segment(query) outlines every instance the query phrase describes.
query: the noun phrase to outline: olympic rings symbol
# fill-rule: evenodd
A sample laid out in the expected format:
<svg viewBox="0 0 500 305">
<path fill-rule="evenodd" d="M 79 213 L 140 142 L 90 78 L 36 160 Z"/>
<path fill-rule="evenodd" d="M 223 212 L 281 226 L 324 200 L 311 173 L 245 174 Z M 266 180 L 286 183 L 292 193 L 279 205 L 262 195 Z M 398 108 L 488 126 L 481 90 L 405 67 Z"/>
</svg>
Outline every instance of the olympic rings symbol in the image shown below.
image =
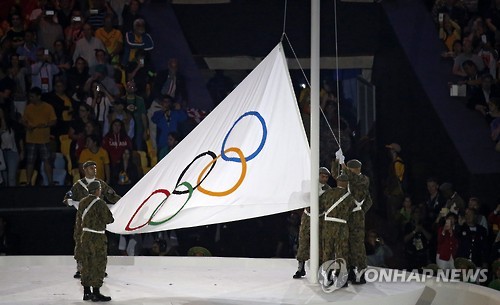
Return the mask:
<svg viewBox="0 0 500 305">
<path fill-rule="evenodd" d="M 128 222 L 125 228 L 126 231 L 134 231 L 149 225 L 155 226 L 163 224 L 174 218 L 185 206 L 191 198 L 195 190 L 207 195 L 217 197 L 227 196 L 237 190 L 241 185 L 245 178 L 247 170 L 247 162 L 253 159 L 262 151 L 267 139 L 267 127 L 264 119 L 258 111 L 249 111 L 240 116 L 234 123 L 225 136 L 222 145 L 220 155 L 216 156 L 215 153 L 209 150 L 199 154 L 191 161 L 181 173 L 177 180 L 176 185 L 172 193 L 166 189 L 158 189 L 152 192 L 138 207 Z M 235 127 L 243 118 L 249 116 L 255 116 L 260 122 L 262 129 L 262 138 L 256 150 L 248 156 L 245 156 L 239 148 L 233 147 L 225 149 L 226 143 L 231 133 Z M 202 185 L 203 181 L 210 175 L 217 162 L 221 158 L 225 161 L 241 163 L 241 173 L 236 183 L 230 188 L 224 191 L 214 191 L 205 189 Z M 188 194 L 187 198 L 180 208 L 173 214 L 163 219 L 157 220 L 153 219 L 164 206 L 171 194 L 178 195 Z M 212 159 L 203 169 L 198 176 L 195 187 L 187 181 L 181 182 L 183 177 L 189 169 L 196 161 L 205 156 L 210 156 Z M 144 223 L 132 227 L 132 222 L 151 198 L 156 195 L 164 195 L 165 197 L 154 209 L 154 210 Z M 226 154 L 230 152 L 236 153 L 237 157 L 228 157 Z M 181 186 L 185 187 L 185 190 L 178 190 Z"/>
</svg>

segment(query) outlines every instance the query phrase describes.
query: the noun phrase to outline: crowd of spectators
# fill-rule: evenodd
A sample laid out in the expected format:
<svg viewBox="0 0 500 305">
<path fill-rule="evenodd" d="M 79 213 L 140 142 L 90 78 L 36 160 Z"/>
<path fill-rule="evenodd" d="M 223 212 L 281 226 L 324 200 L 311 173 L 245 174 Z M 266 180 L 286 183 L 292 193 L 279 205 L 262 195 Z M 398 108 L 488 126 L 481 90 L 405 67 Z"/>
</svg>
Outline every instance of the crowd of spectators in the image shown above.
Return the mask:
<svg viewBox="0 0 500 305">
<path fill-rule="evenodd" d="M 393 245 L 401 250 L 406 268 L 411 270 L 425 268 L 442 270 L 460 268 L 459 265 L 465 263 L 468 269 L 488 269 L 489 281 L 497 280 L 496 269 L 500 261 L 500 253 L 498 249 L 500 245 L 500 200 L 493 209 L 488 209 L 493 204 L 483 205 L 478 197 L 471 196 L 466 203 L 450 182 L 445 182 L 440 184 L 436 178 L 431 177 L 426 181 L 428 194 L 425 199 L 414 204 L 411 195 L 406 194 L 401 204 L 400 211 L 392 218 L 397 224 L 396 230 L 397 238 L 393 241 Z"/>
<path fill-rule="evenodd" d="M 499 59 L 500 43 L 500 1 L 496 0 L 475 1 L 457 0 L 436 0 L 432 9 L 432 15 L 439 31 L 439 37 L 443 42 L 443 57 L 453 60 L 453 67 L 451 73 L 453 77 L 452 83 L 465 87 L 466 106 L 470 109 L 479 113 L 490 127 L 490 135 L 496 151 L 500 153 L 500 112 L 499 69 L 500 63 Z M 452 93 L 463 97 L 464 93 Z"/>
<path fill-rule="evenodd" d="M 164 71 L 155 71 L 150 52 L 155 46 L 153 38 L 147 32 L 148 24 L 140 12 L 141 3 L 136 0 L 111 2 L 102 0 L 83 1 L 67 0 L 52 1 L 40 0 L 36 6 L 13 7 L 0 28 L 0 114 L 1 150 L 5 163 L 0 180 L 2 186 L 19 186 L 21 171 L 25 171 L 24 185 L 44 184 L 41 179 L 32 179 L 38 169 L 46 178 L 46 184 L 62 184 L 53 178 L 54 162 L 57 154 L 62 154 L 67 160 L 65 186 L 81 176 L 80 165 L 89 159 L 96 160 L 98 177 L 111 185 L 134 185 L 146 171 L 167 154 L 203 117 L 204 113 L 186 109 L 187 94 L 183 76 L 179 72 L 178 61 L 172 58 Z M 394 166 L 394 187 L 387 192 L 387 216 L 396 227 L 390 234 L 368 227 L 366 245 L 369 264 L 375 266 L 411 269 L 428 268 L 454 269 L 459 261 L 465 260 L 477 268 L 490 268 L 489 276 L 496 278 L 500 253 L 500 202 L 489 212 L 477 197 L 470 197 L 467 205 L 450 183 L 440 183 L 435 177 L 427 180 L 428 194 L 413 196 L 404 192 L 403 166 Z M 453 73 L 467 88 L 467 106 L 484 116 L 491 127 L 492 139 L 500 152 L 500 90 L 497 66 L 500 46 L 500 0 L 492 0 L 491 6 L 478 6 L 478 1 L 437 0 L 432 12 L 446 49 L 441 56 L 454 59 Z M 298 241 L 299 211 L 269 217 L 191 229 L 119 237 L 114 243 L 118 255 L 176 255 L 180 254 L 267 257 L 294 257 Z M 338 146 L 334 135 L 339 134 L 343 150 L 348 152 L 352 146 L 354 126 L 337 112 L 343 101 L 328 80 L 323 80 L 320 94 L 322 111 L 321 128 L 320 164 L 329 165 Z M 229 93 L 234 84 L 219 70 L 208 86 L 216 105 Z M 297 95 L 306 133 L 310 125 L 310 104 L 308 88 Z M 0 254 L 7 252 L 6 221 L 0 217 L 0 235 L 4 242 Z M 403 160 L 398 156 L 402 148 L 394 143 L 389 145 L 393 165 Z M 395 264 L 390 261 L 398 254 L 403 264 Z M 414 198 L 427 197 L 415 205 Z"/>
<path fill-rule="evenodd" d="M 120 1 L 39 0 L 13 6 L 2 23 L 0 31 L 0 109 L 1 155 L 5 160 L 0 183 L 1 186 L 71 184 L 82 176 L 81 164 L 90 158 L 98 163 L 100 178 L 112 185 L 134 183 L 172 149 L 204 116 L 204 112 L 186 108 L 187 94 L 183 77 L 180 73 L 177 59 L 171 58 L 165 70 L 156 71 L 150 52 L 155 48 L 154 39 L 147 32 L 149 26 L 141 13 L 140 0 Z M 54 179 L 54 161 L 60 153 L 67 161 L 65 180 Z"/>
</svg>

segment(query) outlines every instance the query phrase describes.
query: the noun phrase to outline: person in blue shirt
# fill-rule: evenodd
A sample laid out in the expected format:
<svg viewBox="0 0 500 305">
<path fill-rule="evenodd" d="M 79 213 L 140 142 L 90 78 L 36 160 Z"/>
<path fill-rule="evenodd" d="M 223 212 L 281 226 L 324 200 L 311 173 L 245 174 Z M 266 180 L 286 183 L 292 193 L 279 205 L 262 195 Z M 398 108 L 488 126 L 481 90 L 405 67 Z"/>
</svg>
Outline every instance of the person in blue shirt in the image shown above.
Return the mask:
<svg viewBox="0 0 500 305">
<path fill-rule="evenodd" d="M 164 96 L 161 100 L 161 105 L 162 109 L 155 112 L 151 119 L 153 123 L 157 125 L 157 141 L 158 161 L 167 154 L 169 150 L 168 141 L 168 135 L 172 133 L 177 133 L 179 128 L 179 124 L 187 120 L 188 117 L 186 111 L 182 109 L 180 104 L 176 102 L 172 103 L 172 97 L 168 96 Z"/>
</svg>

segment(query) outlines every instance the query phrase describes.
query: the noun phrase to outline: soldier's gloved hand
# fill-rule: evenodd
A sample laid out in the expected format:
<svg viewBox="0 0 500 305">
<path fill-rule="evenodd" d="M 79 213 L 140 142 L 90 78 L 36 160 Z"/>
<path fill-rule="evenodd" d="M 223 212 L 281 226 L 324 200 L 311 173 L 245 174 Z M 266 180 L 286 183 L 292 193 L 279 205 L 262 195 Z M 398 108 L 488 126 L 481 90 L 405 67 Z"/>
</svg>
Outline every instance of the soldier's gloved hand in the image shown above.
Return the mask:
<svg viewBox="0 0 500 305">
<path fill-rule="evenodd" d="M 339 164 L 344 164 L 345 158 L 343 154 L 341 147 L 335 154 L 336 158 L 337 159 L 339 160 Z"/>
</svg>

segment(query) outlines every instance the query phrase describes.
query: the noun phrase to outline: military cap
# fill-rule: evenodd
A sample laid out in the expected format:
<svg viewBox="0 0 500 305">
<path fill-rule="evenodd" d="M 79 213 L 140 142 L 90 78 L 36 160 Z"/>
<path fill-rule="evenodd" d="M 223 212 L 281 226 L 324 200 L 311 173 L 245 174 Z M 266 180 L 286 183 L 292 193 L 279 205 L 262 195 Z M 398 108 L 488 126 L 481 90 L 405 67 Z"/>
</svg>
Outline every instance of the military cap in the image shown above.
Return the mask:
<svg viewBox="0 0 500 305">
<path fill-rule="evenodd" d="M 362 164 L 359 160 L 355 159 L 351 159 L 353 160 L 349 160 L 346 164 L 347 167 L 350 168 L 361 168 Z"/>
<path fill-rule="evenodd" d="M 319 169 L 319 173 L 321 174 L 325 174 L 329 175 L 331 174 L 329 170 L 325 167 L 320 167 Z"/>
<path fill-rule="evenodd" d="M 347 181 L 349 180 L 347 175 L 345 174 L 341 174 L 335 179 L 338 181 Z"/>
<path fill-rule="evenodd" d="M 97 165 L 95 161 L 89 160 L 90 161 L 86 161 L 83 165 L 83 167 L 84 169 L 90 166 L 95 166 Z"/>
<path fill-rule="evenodd" d="M 92 182 L 88 184 L 87 188 L 90 193 L 91 193 L 97 190 L 97 189 L 101 188 L 101 185 L 99 181 L 92 181 Z"/>
</svg>

